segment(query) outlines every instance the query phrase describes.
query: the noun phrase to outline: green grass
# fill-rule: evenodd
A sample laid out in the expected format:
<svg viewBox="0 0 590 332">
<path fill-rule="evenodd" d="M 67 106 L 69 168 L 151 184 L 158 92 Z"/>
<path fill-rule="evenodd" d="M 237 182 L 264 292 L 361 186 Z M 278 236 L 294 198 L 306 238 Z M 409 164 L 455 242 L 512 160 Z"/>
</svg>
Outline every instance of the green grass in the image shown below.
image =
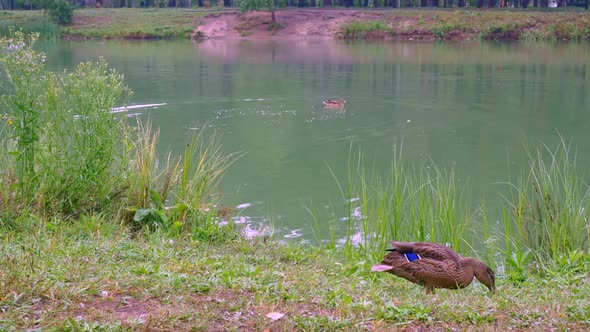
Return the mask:
<svg viewBox="0 0 590 332">
<path fill-rule="evenodd" d="M 589 237 L 590 190 L 577 170 L 574 150 L 562 139 L 558 146 L 528 149 L 529 164 L 513 182 L 497 228 L 488 222 L 485 202 L 473 209 L 468 187 L 459 187 L 453 172 L 433 166 L 418 172 L 403 159 L 403 144 L 393 149 L 391 170 L 386 174 L 377 174 L 361 154 L 350 154 L 348 179 L 335 182 L 350 203 L 348 235 L 360 231 L 364 238 L 358 247 L 350 241 L 338 248 L 334 240 L 325 248 L 278 242 L 266 236 L 245 241 L 236 225 L 221 226 L 216 186 L 235 157 L 222 154 L 214 134 L 200 132 L 189 138 L 183 156 L 157 157 L 158 132 L 147 125 L 130 128 L 107 112 L 129 93 L 120 75 L 108 69 L 105 62 L 80 64 L 73 72 L 57 76 L 44 72 L 42 56 L 23 43 L 23 36 L 16 33 L 14 39 L 1 41 L 0 68 L 11 74 L 2 91 L 3 112 L 0 133 L 0 293 L 0 330 L 42 329 L 59 331 L 98 330 L 342 330 L 411 328 L 476 330 L 529 329 L 584 330 L 590 328 Z M 463 255 L 478 255 L 496 269 L 498 293 L 491 297 L 479 283 L 461 291 L 442 290 L 428 297 L 423 288 L 387 274 L 372 274 L 369 267 L 379 262 L 389 241 L 394 239 L 448 243 Z M 265 315 L 273 311 L 286 315 L 274 322 Z M 362 219 L 354 213 L 353 198 L 361 205 Z"/>
<path fill-rule="evenodd" d="M 392 34 L 392 29 L 388 26 L 386 22 L 380 21 L 358 21 L 354 21 L 345 23 L 341 28 L 342 32 L 342 38 L 347 39 L 370 39 L 379 38 L 381 39 Z"/>
<path fill-rule="evenodd" d="M 74 38 L 120 38 L 155 39 L 188 38 L 198 24 L 200 17 L 212 13 L 208 11 L 200 11 L 181 9 L 136 9 L 121 8 L 117 9 L 104 9 L 98 10 L 92 9 L 76 10 L 73 24 L 65 27 L 63 31 L 64 35 Z"/>
<path fill-rule="evenodd" d="M 433 164 L 421 165 L 409 165 L 403 155 L 403 144 L 395 147 L 389 172 L 383 174 L 376 172 L 364 158 L 362 153 L 355 154 L 351 152 L 348 165 L 349 173 L 346 180 L 335 178 L 336 186 L 340 189 L 343 199 L 349 202 L 347 237 L 343 253 L 353 255 L 358 251 L 374 260 L 379 258 L 392 240 L 445 243 L 463 254 L 478 256 L 494 268 L 503 270 L 510 279 L 525 281 L 528 273 L 532 269 L 584 258 L 589 249 L 590 231 L 587 224 L 590 219 L 590 187 L 580 175 L 573 148 L 562 139 L 555 148 L 542 144 L 535 150 L 524 149 L 528 152 L 529 162 L 518 177 L 505 183 L 506 194 L 504 203 L 493 212 L 488 209 L 484 200 L 472 201 L 469 185 L 460 186 L 452 170 L 442 170 Z M 318 243 L 322 243 L 334 250 L 337 246 L 333 229 L 328 237 L 320 231 L 321 222 L 314 216 Z M 350 240 L 353 234 L 363 237 L 359 244 Z M 488 213 L 495 215 L 496 224 L 488 220 Z"/>
<path fill-rule="evenodd" d="M 368 17 L 357 16 L 340 27 L 337 37 L 348 39 L 384 39 L 393 38 L 434 39 L 479 39 L 568 40 L 585 40 L 590 38 L 590 20 L 583 9 L 576 8 L 543 10 L 523 9 L 462 10 L 430 9 L 425 10 L 412 8 L 386 11 L 370 11 Z M 72 24 L 61 27 L 51 22 L 42 11 L 0 11 L 0 34 L 6 34 L 10 26 L 21 28 L 26 32 L 34 31 L 40 32 L 43 38 L 55 38 L 61 36 L 67 38 L 158 39 L 189 38 L 203 16 L 222 12 L 217 10 L 170 9 L 104 8 L 100 9 L 75 9 Z M 246 36 L 253 32 L 249 30 L 258 23 L 245 18 L 237 22 L 236 29 Z"/>
<path fill-rule="evenodd" d="M 369 165 L 360 152 L 354 156 L 352 152 L 348 164 L 348 177 L 345 182 L 335 179 L 344 199 L 350 202 L 349 209 L 349 236 L 359 231 L 363 236 L 361 248 L 370 254 L 381 255 L 384 249 L 389 248 L 389 242 L 394 239 L 402 239 L 409 241 L 448 243 L 455 249 L 463 248 L 465 239 L 472 244 L 473 239 L 468 232 L 471 221 L 470 203 L 466 194 L 466 188 L 457 187 L 454 172 L 440 169 L 433 164 L 428 165 L 420 171 L 408 164 L 403 155 L 403 144 L 396 147 L 392 154 L 392 163 L 388 173 L 382 174 L 375 172 Z M 361 216 L 355 216 L 354 206 L 360 206 Z M 330 247 L 336 247 L 333 242 Z"/>
<path fill-rule="evenodd" d="M 15 27 L 28 34 L 29 33 L 36 32 L 40 34 L 42 39 L 52 39 L 59 38 L 62 29 L 47 16 L 40 11 L 0 11 L 0 36 L 8 35 L 11 27 Z"/>
<path fill-rule="evenodd" d="M 388 37 L 392 35 L 398 38 L 427 39 L 487 39 L 510 40 L 585 40 L 590 38 L 590 22 L 584 10 L 577 8 L 571 8 L 567 10 L 534 10 L 510 9 L 477 10 L 472 8 L 463 10 L 423 10 L 419 9 L 386 11 L 378 13 L 378 18 L 367 19 L 362 25 L 367 26 L 378 22 L 383 26 L 392 26 L 392 30 L 386 35 L 382 33 L 381 37 Z M 362 38 L 363 34 L 355 33 L 355 29 L 364 30 L 359 28 L 351 29 L 348 23 L 341 27 L 341 34 L 351 38 Z"/>
<path fill-rule="evenodd" d="M 249 241 L 238 239 L 213 243 L 190 236 L 171 236 L 163 232 L 131 232 L 128 228 L 98 216 L 90 216 L 76 223 L 64 223 L 57 221 L 22 221 L 17 229 L 3 230 L 0 236 L 0 281 L 3 291 L 0 295 L 0 329 L 87 330 L 265 330 L 357 330 L 367 328 L 386 330 L 401 328 L 475 329 L 480 330 L 548 328 L 582 330 L 590 327 L 590 286 L 586 278 L 590 260 L 587 254 L 578 259 L 549 267 L 548 272 L 537 273 L 532 270 L 525 282 L 512 281 L 499 272 L 498 293 L 490 298 L 485 288 L 477 283 L 464 290 L 438 290 L 435 296 L 427 296 L 423 288 L 387 274 L 376 274 L 369 272 L 374 261 L 361 254 L 347 255 L 340 251 L 260 240 Z M 285 313 L 284 317 L 274 322 L 265 316 L 271 312 Z"/>
<path fill-rule="evenodd" d="M 530 251 L 535 258 L 537 263 L 560 261 L 570 254 L 579 250 L 585 251 L 589 248 L 590 231 L 588 227 L 590 200 L 590 189 L 581 176 L 577 174 L 579 168 L 576 163 L 576 156 L 570 145 L 562 138 L 559 145 L 555 148 L 544 145 L 533 151 L 529 151 L 529 164 L 520 177 L 516 185 L 512 185 L 512 195 L 507 199 L 509 208 L 504 213 L 504 226 L 505 232 L 512 241 L 512 245 L 507 245 L 506 250 L 509 256 L 514 252 L 519 253 Z"/>
<path fill-rule="evenodd" d="M 42 11 L 0 11 L 0 35 L 7 35 L 9 26 L 13 26 L 26 32 L 40 32 L 42 38 L 62 36 L 68 38 L 95 38 L 116 39 L 120 38 L 131 39 L 160 39 L 189 38 L 201 17 L 215 12 L 210 11 L 186 9 L 134 9 L 126 8 L 108 9 L 79 9 L 75 10 L 72 24 L 64 26 L 55 25 Z"/>
</svg>

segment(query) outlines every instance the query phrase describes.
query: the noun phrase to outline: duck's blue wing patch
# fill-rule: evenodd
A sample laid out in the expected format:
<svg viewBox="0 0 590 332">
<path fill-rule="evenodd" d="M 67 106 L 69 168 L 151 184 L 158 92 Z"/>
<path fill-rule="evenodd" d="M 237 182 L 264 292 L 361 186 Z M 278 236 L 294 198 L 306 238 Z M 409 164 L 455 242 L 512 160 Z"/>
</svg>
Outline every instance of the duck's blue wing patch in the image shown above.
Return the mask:
<svg viewBox="0 0 590 332">
<path fill-rule="evenodd" d="M 421 257 L 417 254 L 410 252 L 406 253 L 404 253 L 404 255 L 408 262 L 410 262 L 421 259 Z"/>
</svg>

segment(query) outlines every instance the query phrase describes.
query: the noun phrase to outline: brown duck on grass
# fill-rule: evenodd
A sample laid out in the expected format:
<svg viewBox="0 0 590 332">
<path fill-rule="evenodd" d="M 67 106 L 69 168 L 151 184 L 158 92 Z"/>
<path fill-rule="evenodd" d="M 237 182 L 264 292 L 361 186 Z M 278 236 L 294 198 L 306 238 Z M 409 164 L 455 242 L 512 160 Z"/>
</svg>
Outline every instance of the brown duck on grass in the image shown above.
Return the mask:
<svg viewBox="0 0 590 332">
<path fill-rule="evenodd" d="M 454 289 L 467 287 L 475 277 L 492 291 L 490 292 L 495 293 L 495 274 L 488 266 L 481 261 L 471 257 L 462 257 L 451 249 L 443 245 L 432 243 L 391 242 L 393 249 L 387 249 L 391 252 L 385 256 L 381 263 L 372 267 L 372 271 L 379 272 L 388 272 L 412 282 L 426 287 L 427 294 L 434 293 L 434 288 L 445 288 Z"/>
</svg>

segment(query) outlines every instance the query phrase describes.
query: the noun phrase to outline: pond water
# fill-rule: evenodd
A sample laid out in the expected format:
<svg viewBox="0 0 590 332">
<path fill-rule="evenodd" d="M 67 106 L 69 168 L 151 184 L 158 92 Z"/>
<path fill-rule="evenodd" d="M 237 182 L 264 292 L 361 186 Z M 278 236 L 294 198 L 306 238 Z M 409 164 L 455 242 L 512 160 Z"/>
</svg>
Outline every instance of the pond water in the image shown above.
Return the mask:
<svg viewBox="0 0 590 332">
<path fill-rule="evenodd" d="M 431 161 L 441 168 L 454 170 L 458 180 L 471 190 L 474 204 L 483 199 L 493 206 L 506 187 L 498 184 L 517 174 L 524 160 L 524 144 L 556 146 L 560 134 L 577 149 L 579 166 L 590 162 L 590 84 L 590 48 L 588 44 L 425 43 L 413 42 L 351 43 L 328 41 L 308 41 L 260 42 L 211 40 L 199 43 L 187 41 L 161 41 L 151 42 L 95 41 L 48 43 L 38 45 L 48 56 L 48 67 L 53 70 L 71 68 L 79 62 L 104 57 L 112 67 L 125 74 L 127 83 L 134 92 L 132 105 L 164 104 L 156 107 L 140 107 L 130 111 L 145 119 L 150 118 L 161 130 L 161 148 L 181 152 L 190 129 L 206 126 L 221 132 L 224 151 L 245 153 L 228 171 L 222 184 L 224 205 L 238 207 L 238 221 L 256 225 L 272 222 L 279 236 L 314 239 L 314 214 L 321 227 L 346 225 L 348 197 L 342 197 L 335 179 L 345 184 L 349 155 L 361 151 L 375 166 L 373 172 L 385 172 L 390 165 L 393 149 L 403 143 L 404 159 L 417 168 L 429 166 Z M 347 102 L 344 110 L 323 108 L 322 100 L 343 97 Z"/>
</svg>

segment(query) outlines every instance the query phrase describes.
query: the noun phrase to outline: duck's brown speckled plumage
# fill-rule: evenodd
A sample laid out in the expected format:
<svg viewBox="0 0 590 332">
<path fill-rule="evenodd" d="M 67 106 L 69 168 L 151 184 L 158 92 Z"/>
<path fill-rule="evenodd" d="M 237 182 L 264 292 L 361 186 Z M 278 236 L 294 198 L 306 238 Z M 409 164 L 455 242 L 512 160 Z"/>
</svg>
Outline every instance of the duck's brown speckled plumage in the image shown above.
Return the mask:
<svg viewBox="0 0 590 332">
<path fill-rule="evenodd" d="M 330 99 L 323 101 L 324 107 L 329 108 L 344 108 L 346 101 L 346 100 L 342 99 L 336 100 Z"/>
<path fill-rule="evenodd" d="M 424 243 L 392 242 L 393 249 L 384 258 L 381 263 L 373 267 L 372 271 L 381 271 L 388 272 L 412 282 L 426 287 L 428 293 L 433 292 L 435 288 L 447 288 L 452 289 L 463 288 L 469 285 L 475 277 L 495 293 L 495 276 L 493 271 L 481 261 L 471 257 L 462 257 L 457 253 L 446 246 L 434 243 Z M 418 254 L 421 259 L 409 262 L 403 253 L 411 253 Z"/>
</svg>

